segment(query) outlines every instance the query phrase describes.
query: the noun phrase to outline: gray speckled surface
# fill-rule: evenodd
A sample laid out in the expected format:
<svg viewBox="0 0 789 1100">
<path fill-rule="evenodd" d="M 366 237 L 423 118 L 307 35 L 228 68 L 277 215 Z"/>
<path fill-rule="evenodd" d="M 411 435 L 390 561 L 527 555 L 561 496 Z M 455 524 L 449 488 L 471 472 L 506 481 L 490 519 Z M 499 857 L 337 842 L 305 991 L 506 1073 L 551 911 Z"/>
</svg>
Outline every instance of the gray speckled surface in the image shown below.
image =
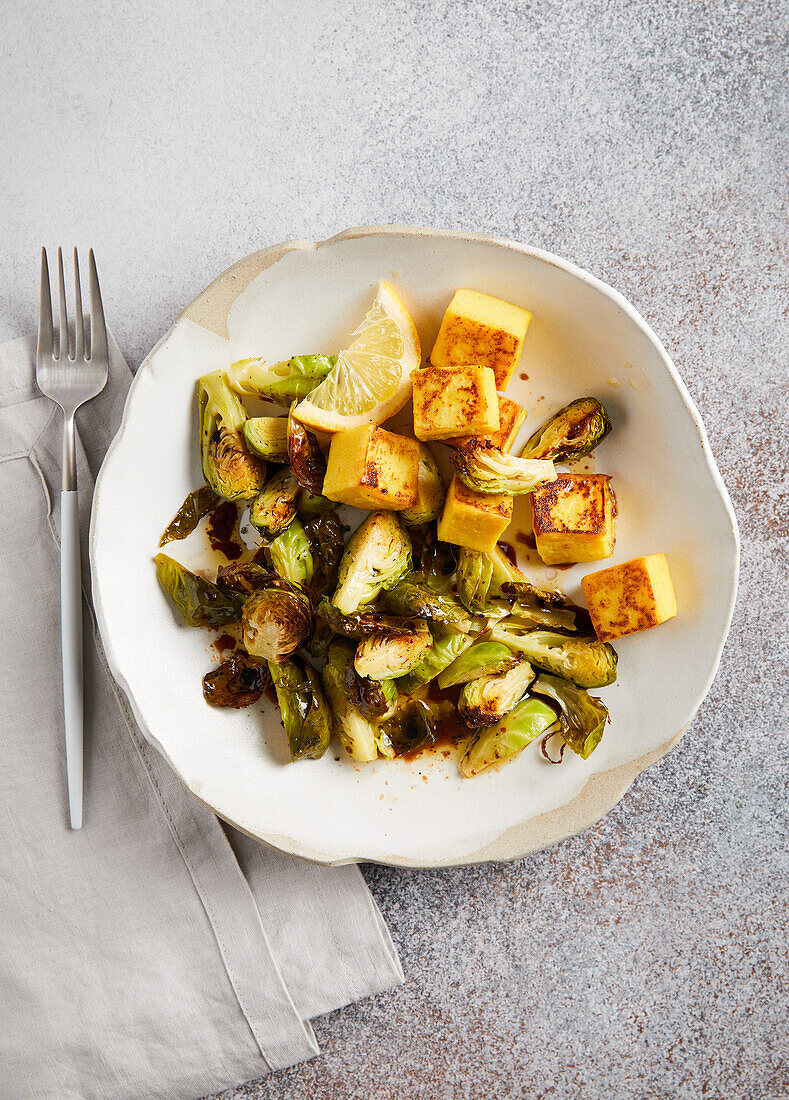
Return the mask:
<svg viewBox="0 0 789 1100">
<path fill-rule="evenodd" d="M 786 3 L 742 0 L 526 3 L 362 1 L 202 4 L 171 0 L 157 16 L 131 2 L 94 12 L 83 0 L 56 0 L 46 5 L 16 5 L 5 14 L 0 121 L 0 190 L 5 198 L 0 264 L 0 339 L 26 333 L 36 313 L 36 252 L 41 243 L 75 242 L 98 250 L 107 310 L 122 347 L 137 361 L 193 295 L 229 263 L 257 247 L 293 236 L 323 237 L 355 223 L 419 223 L 502 234 L 557 252 L 613 284 L 642 311 L 667 346 L 701 411 L 741 523 L 744 569 L 732 633 L 714 687 L 681 747 L 640 777 L 615 811 L 584 835 L 516 865 L 418 873 L 371 867 L 365 872 L 400 949 L 408 981 L 402 989 L 317 1021 L 322 1058 L 223 1095 L 227 1100 L 371 1097 L 786 1097 L 789 1093 L 787 882 L 787 458 L 789 79 Z M 41 67 L 52 69 L 49 89 L 40 80 Z"/>
</svg>

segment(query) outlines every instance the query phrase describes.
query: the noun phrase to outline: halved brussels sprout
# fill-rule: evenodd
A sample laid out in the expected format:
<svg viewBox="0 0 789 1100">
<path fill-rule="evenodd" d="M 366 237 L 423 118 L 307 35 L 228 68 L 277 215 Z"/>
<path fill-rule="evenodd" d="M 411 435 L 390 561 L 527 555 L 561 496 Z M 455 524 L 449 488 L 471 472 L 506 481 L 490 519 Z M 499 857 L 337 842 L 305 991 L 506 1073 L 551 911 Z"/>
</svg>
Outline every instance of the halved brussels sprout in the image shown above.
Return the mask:
<svg viewBox="0 0 789 1100">
<path fill-rule="evenodd" d="M 361 642 L 357 648 L 354 664 L 356 671 L 361 675 L 370 679 L 379 680 L 398 678 L 410 672 L 421 660 L 424 655 L 433 645 L 433 638 L 425 622 L 420 630 L 412 633 L 397 634 L 386 636 L 379 635 L 368 638 Z"/>
<path fill-rule="evenodd" d="M 246 412 L 238 398 L 230 389 L 225 371 L 216 371 L 200 378 L 198 384 L 198 405 L 202 470 L 207 483 L 219 496 L 227 500 L 250 499 L 260 491 L 265 483 L 266 465 L 248 451 L 243 433 L 243 426 L 247 418 Z"/>
<path fill-rule="evenodd" d="M 463 684 L 481 677 L 488 677 L 504 673 L 518 664 L 518 658 L 514 657 L 511 650 L 503 644 L 484 640 L 475 642 L 468 648 L 447 668 L 438 676 L 438 685 L 442 690 L 456 685 Z"/>
<path fill-rule="evenodd" d="M 604 407 L 600 401 L 592 397 L 574 400 L 561 409 L 535 432 L 527 442 L 520 454 L 523 459 L 566 461 L 589 455 L 611 430 L 611 423 Z"/>
<path fill-rule="evenodd" d="M 182 616 L 187 625 L 197 627 L 222 625 L 237 621 L 241 617 L 243 598 L 231 592 L 223 590 L 193 573 L 180 563 L 168 556 L 160 553 L 154 557 L 159 582 Z"/>
<path fill-rule="evenodd" d="M 460 761 L 459 767 L 462 775 L 472 777 L 493 765 L 515 757 L 530 743 L 550 730 L 558 721 L 555 710 L 540 701 L 529 697 L 522 701 L 504 718 L 494 726 L 480 731 L 470 743 Z"/>
<path fill-rule="evenodd" d="M 172 541 L 183 539 L 193 532 L 202 518 L 216 507 L 220 501 L 219 497 L 210 486 L 204 485 L 189 494 L 161 536 L 159 543 L 160 548 Z"/>
<path fill-rule="evenodd" d="M 351 537 L 346 547 L 339 567 L 338 586 L 332 598 L 334 605 L 344 614 L 349 614 L 370 603 L 383 591 L 393 587 L 411 568 L 411 545 L 407 534 L 392 512 L 378 511 L 368 516 Z"/>
<path fill-rule="evenodd" d="M 490 554 L 462 547 L 459 552 L 456 580 L 459 598 L 465 607 L 472 613 L 485 611 L 491 587 L 493 572 L 493 562 Z"/>
<path fill-rule="evenodd" d="M 311 585 L 313 576 L 313 555 L 310 540 L 301 522 L 296 517 L 290 524 L 267 548 L 273 570 L 284 580 L 294 584 Z"/>
<path fill-rule="evenodd" d="M 338 634 L 346 638 L 361 639 L 373 636 L 387 636 L 417 633 L 422 627 L 424 620 L 387 615 L 374 610 L 355 612 L 345 616 L 327 598 L 320 601 L 315 618 L 324 622 L 333 634 Z"/>
<path fill-rule="evenodd" d="M 286 417 L 266 417 L 248 418 L 243 425 L 244 438 L 248 448 L 252 453 L 273 463 L 285 463 L 288 459 L 288 440 L 287 426 L 288 422 Z"/>
<path fill-rule="evenodd" d="M 416 752 L 435 742 L 435 725 L 430 706 L 421 700 L 411 699 L 399 706 L 384 728 L 396 756 Z"/>
<path fill-rule="evenodd" d="M 579 687 L 587 688 L 608 686 L 616 681 L 617 654 L 611 645 L 586 636 L 569 636 L 545 630 L 522 631 L 505 620 L 492 628 L 490 636 L 492 640 L 501 642 L 539 668 L 571 681 Z"/>
<path fill-rule="evenodd" d="M 458 712 L 465 724 L 471 728 L 487 727 L 499 722 L 523 697 L 535 677 L 535 673 L 527 661 L 521 661 L 502 674 L 480 677 L 464 684 L 458 703 Z"/>
<path fill-rule="evenodd" d="M 566 744 L 577 754 L 584 759 L 588 758 L 600 742 L 609 716 L 607 708 L 599 698 L 591 696 L 583 689 L 577 687 L 566 680 L 542 672 L 531 686 L 531 692 L 546 696 L 555 701 L 560 709 L 561 735 Z"/>
<path fill-rule="evenodd" d="M 556 480 L 556 473 L 552 462 L 519 458 L 503 453 L 485 441 L 475 440 L 457 445 L 453 451 L 452 458 L 459 477 L 472 490 L 486 494 L 528 494 L 539 485 Z"/>
<path fill-rule="evenodd" d="M 269 585 L 247 598 L 242 608 L 242 636 L 244 647 L 250 655 L 267 660 L 271 663 L 281 662 L 308 641 L 312 632 L 314 619 L 312 596 L 308 589 L 287 584 L 272 577 Z"/>
<path fill-rule="evenodd" d="M 344 748 L 355 761 L 369 762 L 378 758 L 377 727 L 353 705 L 348 688 L 348 674 L 354 675 L 353 660 L 356 647 L 338 638 L 329 645 L 322 670 L 323 687 L 333 713 L 333 728 Z"/>
<path fill-rule="evenodd" d="M 487 612 L 501 612 L 509 617 L 509 621 L 513 628 L 523 629 L 545 628 L 563 632 L 578 632 L 579 625 L 586 625 L 582 609 L 576 608 L 558 591 L 538 589 L 527 580 L 516 582 L 504 582 L 499 587 L 498 594 L 489 601 Z"/>
<path fill-rule="evenodd" d="M 336 363 L 337 356 L 309 355 L 292 357 L 288 360 L 269 365 L 263 359 L 246 359 L 235 362 L 227 370 L 231 386 L 240 393 L 259 397 L 287 407 L 294 401 L 303 398 L 323 380 Z"/>
<path fill-rule="evenodd" d="M 318 594 L 323 595 L 334 590 L 337 584 L 339 565 L 343 554 L 345 533 L 342 523 L 334 512 L 318 516 L 303 525 L 312 549 L 313 569 L 312 581 L 308 582 Z"/>
<path fill-rule="evenodd" d="M 387 610 L 393 614 L 424 619 L 446 626 L 452 626 L 461 631 L 471 630 L 474 625 L 470 615 L 455 597 L 448 593 L 442 593 L 430 588 L 423 582 L 406 577 L 385 594 L 384 601 Z"/>
<path fill-rule="evenodd" d="M 297 497 L 297 507 L 300 517 L 306 521 L 334 512 L 336 508 L 336 503 L 321 495 L 312 493 L 307 488 L 301 487 Z"/>
<path fill-rule="evenodd" d="M 472 643 L 472 638 L 468 635 L 460 633 L 448 633 L 434 640 L 433 648 L 427 651 L 421 661 L 404 677 L 398 681 L 398 688 L 405 694 L 410 695 L 423 685 L 433 680 L 459 656 Z"/>
<path fill-rule="evenodd" d="M 296 500 L 299 487 L 295 477 L 289 469 L 281 469 L 265 485 L 261 492 L 256 496 L 250 507 L 249 514 L 250 521 L 265 538 L 273 538 L 289 526 L 297 515 Z"/>
<path fill-rule="evenodd" d="M 224 590 L 247 596 L 270 583 L 272 573 L 261 565 L 254 562 L 247 562 L 224 567 L 218 570 L 216 581 L 218 587 Z"/>
<path fill-rule="evenodd" d="M 317 759 L 324 755 L 330 742 L 332 726 L 332 714 L 322 691 L 317 673 L 305 662 L 298 658 L 292 658 L 281 663 L 269 662 L 269 671 L 276 693 L 278 705 L 287 737 L 292 761 L 306 758 Z"/>
<path fill-rule="evenodd" d="M 236 653 L 203 677 L 203 694 L 206 701 L 212 705 L 220 707 L 243 708 L 259 701 L 269 681 L 269 676 L 266 664 L 256 664 L 243 654 Z"/>
<path fill-rule="evenodd" d="M 327 461 L 314 433 L 310 431 L 294 416 L 295 402 L 287 418 L 287 438 L 288 460 L 291 469 L 298 483 L 316 496 L 321 495 L 327 466 Z"/>
<path fill-rule="evenodd" d="M 401 520 L 409 527 L 418 526 L 429 523 L 436 519 L 441 510 L 445 494 L 437 464 L 430 448 L 425 443 L 419 443 L 418 496 L 414 506 L 399 513 Z"/>
<path fill-rule="evenodd" d="M 380 723 L 391 717 L 397 706 L 399 695 L 395 682 L 391 679 L 375 680 L 359 674 L 351 665 L 346 665 L 347 690 L 352 704 L 369 720 Z"/>
</svg>

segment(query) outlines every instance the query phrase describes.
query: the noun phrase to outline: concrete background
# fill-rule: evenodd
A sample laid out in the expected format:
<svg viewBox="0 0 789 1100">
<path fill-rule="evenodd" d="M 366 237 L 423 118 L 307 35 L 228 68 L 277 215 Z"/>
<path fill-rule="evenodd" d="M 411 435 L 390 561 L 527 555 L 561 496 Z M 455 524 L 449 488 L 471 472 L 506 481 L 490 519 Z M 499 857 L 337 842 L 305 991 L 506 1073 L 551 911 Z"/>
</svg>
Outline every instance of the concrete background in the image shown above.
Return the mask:
<svg viewBox="0 0 789 1100">
<path fill-rule="evenodd" d="M 137 363 L 187 301 L 228 264 L 258 247 L 294 236 L 324 237 L 355 223 L 414 223 L 500 234 L 557 252 L 613 284 L 643 312 L 671 353 L 701 411 L 739 518 L 743 542 L 742 584 L 732 632 L 714 688 L 680 747 L 639 778 L 617 809 L 585 835 L 515 865 L 432 872 L 364 870 L 400 950 L 408 981 L 395 993 L 335 1013 L 315 1024 L 324 1054 L 313 1062 L 225 1094 L 225 1100 L 447 1097 L 776 1098 L 789 1096 L 787 897 L 787 504 L 789 77 L 788 4 L 750 0 L 524 2 L 367 0 L 138 4 L 56 0 L 6 7 L 0 71 L 0 195 L 0 340 L 30 332 L 37 315 L 38 248 L 73 242 L 97 251 L 108 315 L 127 357 Z"/>
</svg>

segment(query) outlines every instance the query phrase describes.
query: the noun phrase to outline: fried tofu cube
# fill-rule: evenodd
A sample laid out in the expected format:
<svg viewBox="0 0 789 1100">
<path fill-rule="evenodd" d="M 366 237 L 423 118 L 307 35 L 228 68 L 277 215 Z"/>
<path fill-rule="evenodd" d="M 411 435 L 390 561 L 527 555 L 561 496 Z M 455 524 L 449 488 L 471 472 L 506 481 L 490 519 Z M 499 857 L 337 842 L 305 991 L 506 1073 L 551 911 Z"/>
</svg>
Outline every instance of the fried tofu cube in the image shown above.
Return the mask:
<svg viewBox="0 0 789 1100">
<path fill-rule="evenodd" d="M 499 408 L 499 429 L 489 436 L 471 438 L 483 439 L 488 441 L 496 448 L 504 453 L 509 453 L 514 443 L 518 433 L 527 416 L 527 411 L 521 406 L 505 396 L 498 394 Z M 451 446 L 456 446 L 463 442 L 467 442 L 469 437 L 457 437 L 443 441 Z"/>
<path fill-rule="evenodd" d="M 494 370 L 497 389 L 504 391 L 519 363 L 527 330 L 532 318 L 531 312 L 481 292 L 460 288 L 455 294 L 443 318 L 436 341 L 430 356 L 430 362 L 436 366 L 450 366 L 469 363 L 485 365 Z"/>
<path fill-rule="evenodd" d="M 677 612 L 676 598 L 665 555 L 658 553 L 631 560 L 585 576 L 581 583 L 596 634 L 601 641 L 612 641 L 626 635 L 651 628 L 675 616 Z"/>
<path fill-rule="evenodd" d="M 486 367 L 466 364 L 448 369 L 428 366 L 412 372 L 414 423 L 414 433 L 421 441 L 441 440 L 462 435 L 483 435 L 497 431 L 499 424 L 499 407 L 493 370 Z"/>
<path fill-rule="evenodd" d="M 468 548 L 489 553 L 495 550 L 497 541 L 511 521 L 513 510 L 512 496 L 504 494 L 482 494 L 468 488 L 456 475 L 450 484 L 445 500 L 443 510 L 438 522 L 437 533 L 440 540 Z"/>
<path fill-rule="evenodd" d="M 330 499 L 357 507 L 372 510 L 384 509 L 400 510 L 412 507 L 417 499 L 419 447 L 416 441 L 371 425 L 363 425 L 356 428 L 336 433 L 332 436 L 322 494 Z"/>
<path fill-rule="evenodd" d="M 599 560 L 611 556 L 614 548 L 616 504 L 608 475 L 582 475 L 560 474 L 554 481 L 538 487 L 530 494 L 532 510 L 534 535 L 537 552 L 547 565 L 556 565 Z"/>
</svg>

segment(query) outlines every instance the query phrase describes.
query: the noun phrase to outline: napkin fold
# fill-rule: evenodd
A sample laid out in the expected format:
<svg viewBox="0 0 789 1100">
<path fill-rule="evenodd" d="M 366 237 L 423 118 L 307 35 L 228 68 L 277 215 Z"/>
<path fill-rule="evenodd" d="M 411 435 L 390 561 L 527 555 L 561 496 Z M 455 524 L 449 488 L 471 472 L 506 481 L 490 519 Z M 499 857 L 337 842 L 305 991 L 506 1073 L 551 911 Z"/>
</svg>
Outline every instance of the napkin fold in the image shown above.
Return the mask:
<svg viewBox="0 0 789 1100">
<path fill-rule="evenodd" d="M 69 1099 L 139 1098 L 176 1100 L 204 1096 L 318 1054 L 309 1018 L 400 984 L 404 977 L 387 929 L 357 867 L 315 866 L 272 850 L 224 825 L 181 785 L 159 754 L 144 740 L 105 662 L 90 605 L 87 534 L 94 477 L 120 420 L 131 373 L 113 340 L 106 390 L 78 413 L 78 465 L 85 596 L 85 826 L 79 833 L 68 830 L 60 659 L 58 550 L 61 414 L 34 386 L 34 338 L 23 338 L 0 347 L 0 658 L 3 680 L 0 719 L 0 1096 Z"/>
</svg>

